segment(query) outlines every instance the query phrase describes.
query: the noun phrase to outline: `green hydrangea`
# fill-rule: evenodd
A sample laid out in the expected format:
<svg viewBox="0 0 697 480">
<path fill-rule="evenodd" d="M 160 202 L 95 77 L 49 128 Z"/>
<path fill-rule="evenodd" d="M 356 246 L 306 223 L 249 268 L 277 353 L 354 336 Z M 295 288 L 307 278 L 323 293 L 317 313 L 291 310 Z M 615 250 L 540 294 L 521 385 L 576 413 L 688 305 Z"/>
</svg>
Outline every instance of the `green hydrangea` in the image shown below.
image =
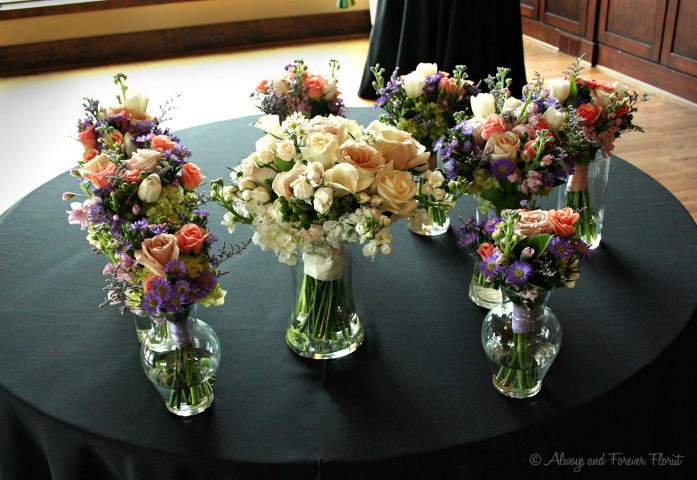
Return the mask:
<svg viewBox="0 0 697 480">
<path fill-rule="evenodd" d="M 163 188 L 159 199 L 151 206 L 146 209 L 145 215 L 149 223 L 153 224 L 168 223 L 173 219 L 178 219 L 181 211 L 186 211 L 183 206 L 187 198 L 183 189 L 179 186 L 170 185 Z"/>
</svg>

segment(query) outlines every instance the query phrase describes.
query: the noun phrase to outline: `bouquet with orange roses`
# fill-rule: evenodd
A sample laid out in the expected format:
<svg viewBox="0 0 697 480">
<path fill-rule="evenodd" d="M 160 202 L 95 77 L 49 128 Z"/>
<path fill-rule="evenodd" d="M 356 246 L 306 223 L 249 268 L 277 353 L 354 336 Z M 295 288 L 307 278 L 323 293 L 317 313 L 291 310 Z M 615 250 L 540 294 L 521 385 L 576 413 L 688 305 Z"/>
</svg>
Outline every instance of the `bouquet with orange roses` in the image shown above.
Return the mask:
<svg viewBox="0 0 697 480">
<path fill-rule="evenodd" d="M 640 95 L 636 92 L 629 92 L 629 87 L 618 82 L 608 84 L 578 76 L 582 69 L 580 64 L 581 58 L 577 58 L 573 64 L 565 71 L 565 77 L 550 80 L 548 87 L 551 94 L 557 97 L 565 110 L 578 117 L 578 127 L 585 141 L 583 147 L 574 156 L 574 170 L 567 183 L 567 187 L 560 192 L 559 206 L 567 206 L 579 211 L 581 217 L 578 227 L 580 236 L 594 248 L 599 244 L 602 222 L 605 187 L 609 166 L 610 155 L 614 148 L 615 140 L 628 131 L 644 132 L 642 128 L 634 123 L 634 113 L 638 110 L 637 105 L 649 99 L 647 94 Z M 596 180 L 599 184 L 593 185 Z"/>
<path fill-rule="evenodd" d="M 489 285 L 505 292 L 504 301 L 488 312 L 483 328 L 483 343 L 492 367 L 493 383 L 500 392 L 513 397 L 533 396 L 539 390 L 542 379 L 556 355 L 561 342 L 561 330 L 556 318 L 546 305 L 550 292 L 562 287 L 573 288 L 579 276 L 579 262 L 590 253 L 588 246 L 580 237 L 575 229 L 580 215 L 569 208 L 558 210 L 505 210 L 499 217 L 478 221 L 473 217 L 460 228 L 460 245 L 472 249 L 476 267 Z"/>
<path fill-rule="evenodd" d="M 263 79 L 257 86 L 251 96 L 257 107 L 264 113 L 268 115 L 278 115 L 281 121 L 289 117 L 292 113 L 297 112 L 308 118 L 333 115 L 344 116 L 344 104 L 337 87 L 338 82 L 337 75 L 340 65 L 337 60 L 329 60 L 330 75 L 323 75 L 310 71 L 301 58 L 284 67 L 284 72 L 279 76 Z"/>
<path fill-rule="evenodd" d="M 208 214 L 202 207 L 202 197 L 194 191 L 204 178 L 199 168 L 188 160 L 192 153 L 167 129 L 162 127 L 160 120 L 147 112 L 148 99 L 144 94 L 128 92 L 125 74 L 116 74 L 114 82 L 120 89 L 117 106 L 103 107 L 96 99 L 86 99 L 85 108 L 86 117 L 78 122 L 78 139 L 84 146 L 83 157 L 71 174 L 77 178 L 81 193 L 64 193 L 64 201 L 83 196 L 83 202 L 72 201 L 69 221 L 87 231 L 87 239 L 95 250 L 106 255 L 110 260 L 103 271 L 108 276 L 106 303 L 121 304 L 123 308 L 155 317 L 185 311 L 196 302 L 205 305 L 222 304 L 225 293 L 217 281 L 217 266 L 223 259 L 210 251 L 216 239 L 206 229 Z"/>
</svg>

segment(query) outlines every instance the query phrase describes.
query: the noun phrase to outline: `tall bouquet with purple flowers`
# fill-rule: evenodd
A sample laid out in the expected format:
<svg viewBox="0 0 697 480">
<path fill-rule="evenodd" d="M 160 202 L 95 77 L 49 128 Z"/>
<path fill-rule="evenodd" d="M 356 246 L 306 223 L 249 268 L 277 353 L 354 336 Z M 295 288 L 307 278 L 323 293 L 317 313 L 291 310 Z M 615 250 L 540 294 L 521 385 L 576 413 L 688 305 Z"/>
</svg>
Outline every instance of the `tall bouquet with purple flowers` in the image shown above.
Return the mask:
<svg viewBox="0 0 697 480">
<path fill-rule="evenodd" d="M 283 73 L 275 77 L 264 78 L 256 87 L 251 97 L 258 108 L 267 115 L 278 115 L 280 123 L 293 113 L 298 112 L 308 119 L 317 116 L 344 116 L 344 104 L 339 92 L 337 74 L 341 64 L 336 60 L 329 60 L 330 75 L 323 75 L 310 71 L 301 58 L 285 66 Z"/>
</svg>

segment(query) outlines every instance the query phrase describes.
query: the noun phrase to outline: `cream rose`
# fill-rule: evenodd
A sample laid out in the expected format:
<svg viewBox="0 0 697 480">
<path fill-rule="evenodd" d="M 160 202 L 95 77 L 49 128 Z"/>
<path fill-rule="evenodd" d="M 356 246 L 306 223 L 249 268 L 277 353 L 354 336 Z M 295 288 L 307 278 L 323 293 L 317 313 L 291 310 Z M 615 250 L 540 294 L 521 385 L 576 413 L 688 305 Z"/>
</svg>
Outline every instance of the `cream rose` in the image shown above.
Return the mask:
<svg viewBox="0 0 697 480">
<path fill-rule="evenodd" d="M 273 180 L 276 175 L 276 171 L 268 167 L 259 167 L 255 162 L 253 157 L 248 157 L 241 162 L 240 167 L 244 179 L 251 181 L 258 185 L 266 185 L 266 180 Z"/>
<path fill-rule="evenodd" d="M 307 133 L 314 133 L 319 132 L 333 134 L 337 139 L 337 144 L 341 144 L 349 138 L 359 138 L 362 134 L 362 127 L 356 121 L 333 115 L 327 117 L 315 116 L 309 121 L 306 127 Z"/>
<path fill-rule="evenodd" d="M 322 181 L 324 174 L 324 168 L 322 164 L 318 162 L 309 162 L 306 166 L 305 175 L 308 181 L 312 186 L 316 187 L 320 185 Z"/>
<path fill-rule="evenodd" d="M 290 140 L 286 140 L 279 142 L 276 146 L 276 153 L 279 158 L 284 161 L 289 161 L 292 159 L 296 152 L 294 143 Z"/>
<path fill-rule="evenodd" d="M 329 169 L 334 163 L 334 151 L 338 145 L 338 139 L 336 135 L 328 132 L 313 132 L 308 134 L 305 145 L 301 150 L 303 157 L 309 162 L 317 162 L 322 164 L 325 169 Z"/>
<path fill-rule="evenodd" d="M 415 99 L 420 97 L 424 93 L 423 90 L 426 84 L 426 78 L 418 72 L 412 72 L 402 77 L 404 90 L 408 97 Z"/>
<path fill-rule="evenodd" d="M 175 235 L 169 234 L 159 234 L 142 242 L 141 249 L 134 252 L 135 257 L 137 262 L 145 267 L 155 274 L 161 277 L 165 276 L 164 266 L 171 260 L 179 258 L 179 252 L 178 241 Z"/>
<path fill-rule="evenodd" d="M 548 85 L 548 89 L 551 96 L 555 98 L 562 104 L 568 97 L 570 93 L 570 80 L 565 78 L 560 77 L 549 80 Z"/>
<path fill-rule="evenodd" d="M 620 100 L 624 98 L 627 94 L 629 89 L 629 86 L 625 84 L 621 84 L 620 82 L 616 81 L 611 84 L 611 86 L 617 95 L 617 99 Z"/>
<path fill-rule="evenodd" d="M 507 158 L 515 161 L 518 157 L 518 151 L 520 147 L 520 138 L 516 133 L 508 131 L 506 132 L 494 132 L 489 138 L 485 146 L 485 151 L 488 151 L 491 155 L 492 159 Z"/>
<path fill-rule="evenodd" d="M 138 188 L 137 194 L 140 200 L 149 203 L 154 203 L 159 199 L 162 189 L 161 180 L 158 174 L 151 174 L 142 181 Z"/>
<path fill-rule="evenodd" d="M 496 113 L 496 105 L 495 98 L 492 94 L 488 93 L 480 93 L 470 98 L 471 105 L 474 116 L 483 118 L 487 116 L 492 113 Z"/>
<path fill-rule="evenodd" d="M 375 177 L 372 173 L 358 168 L 348 163 L 339 163 L 324 173 L 325 183 L 333 188 L 335 197 L 341 197 L 350 194 L 355 194 L 360 191 L 367 189 L 373 182 Z"/>
<path fill-rule="evenodd" d="M 327 214 L 331 208 L 333 200 L 333 189 L 326 187 L 321 187 L 316 190 L 314 194 L 313 203 L 313 207 L 318 213 L 323 214 Z"/>
<path fill-rule="evenodd" d="M 138 149 L 126 163 L 130 169 L 135 169 L 141 171 L 152 172 L 157 168 L 164 157 L 164 153 L 157 150 L 147 149 Z"/>
<path fill-rule="evenodd" d="M 314 194 L 314 189 L 307 180 L 307 178 L 303 175 L 301 175 L 290 184 L 292 190 L 295 197 L 302 200 L 310 198 Z"/>
<path fill-rule="evenodd" d="M 601 88 L 595 88 L 591 93 L 591 99 L 592 103 L 603 108 L 603 109 L 607 107 L 612 101 L 612 96 L 615 95 L 615 92 L 609 92 Z"/>
<path fill-rule="evenodd" d="M 427 169 L 430 152 L 426 151 L 426 148 L 418 142 L 408 133 L 389 125 L 384 124 L 378 121 L 372 121 L 366 130 L 375 134 L 376 138 L 375 147 L 380 154 L 384 157 L 385 163 L 393 162 L 393 166 L 398 170 L 404 171 L 412 169 L 419 171 L 423 171 Z"/>
<path fill-rule="evenodd" d="M 78 171 L 81 176 L 89 179 L 93 175 L 97 173 L 105 168 L 111 163 L 109 159 L 103 154 L 99 154 L 83 165 Z"/>
<path fill-rule="evenodd" d="M 372 173 L 375 173 L 385 166 L 385 159 L 376 149 L 362 141 L 347 140 L 336 149 L 334 153 L 336 163 L 345 162 Z"/>
<path fill-rule="evenodd" d="M 305 166 L 301 163 L 295 163 L 290 171 L 282 172 L 275 177 L 272 183 L 272 189 L 279 197 L 282 196 L 290 199 L 293 195 L 293 189 L 291 185 L 305 170 Z"/>
<path fill-rule="evenodd" d="M 547 212 L 539 210 L 534 210 L 532 211 L 519 211 L 520 215 L 520 218 L 514 226 L 514 233 L 524 238 L 529 238 L 536 235 L 543 234 L 548 234 L 553 232 L 553 225 L 548 221 Z"/>
<path fill-rule="evenodd" d="M 398 215 L 407 216 L 417 205 L 413 198 L 416 193 L 416 185 L 409 174 L 399 170 L 395 170 L 392 163 L 388 163 L 376 176 L 376 184 L 377 192 L 383 198 L 382 207 Z"/>
</svg>

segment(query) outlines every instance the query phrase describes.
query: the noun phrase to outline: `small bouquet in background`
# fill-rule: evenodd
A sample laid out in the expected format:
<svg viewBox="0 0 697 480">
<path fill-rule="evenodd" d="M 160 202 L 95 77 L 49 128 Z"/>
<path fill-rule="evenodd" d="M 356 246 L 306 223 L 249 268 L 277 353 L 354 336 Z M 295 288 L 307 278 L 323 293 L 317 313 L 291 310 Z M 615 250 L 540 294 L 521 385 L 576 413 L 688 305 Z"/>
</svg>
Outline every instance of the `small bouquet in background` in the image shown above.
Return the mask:
<svg viewBox="0 0 697 480">
<path fill-rule="evenodd" d="M 577 58 L 564 73 L 564 77 L 550 80 L 548 87 L 551 94 L 557 97 L 562 105 L 570 114 L 578 117 L 578 127 L 585 141 L 584 146 L 574 155 L 575 167 L 566 188 L 561 191 L 559 205 L 570 207 L 580 212 L 581 218 L 578 227 L 580 236 L 594 248 L 599 244 L 604 206 L 604 197 L 609 167 L 610 154 L 614 149 L 615 140 L 628 131 L 644 131 L 634 123 L 634 112 L 638 111 L 637 104 L 648 100 L 648 94 L 640 95 L 636 92 L 629 92 L 629 87 L 618 82 L 614 82 L 610 85 L 578 76 L 582 69 L 580 65 L 581 58 Z"/>
<path fill-rule="evenodd" d="M 536 394 L 545 375 L 558 351 L 561 343 L 561 329 L 555 315 L 546 305 L 550 292 L 562 287 L 573 288 L 579 276 L 579 264 L 589 253 L 588 245 L 579 237 L 575 228 L 580 215 L 569 208 L 558 210 L 504 210 L 500 217 L 477 220 L 473 217 L 460 228 L 461 238 L 458 244 L 472 250 L 476 265 L 487 284 L 504 292 L 507 300 L 492 309 L 485 318 L 483 329 L 483 344 L 491 364 L 494 384 L 502 394 L 514 397 L 526 397 Z"/>
<path fill-rule="evenodd" d="M 534 208 L 534 197 L 547 196 L 555 186 L 564 183 L 573 166 L 573 155 L 583 141 L 574 127 L 574 118 L 560 107 L 557 100 L 542 88 L 542 81 L 538 74 L 531 84 L 525 85 L 522 98 L 513 97 L 509 89 L 508 69 L 499 68 L 496 77 L 488 77 L 486 82 L 490 89 L 490 93 L 481 93 L 471 98 L 473 118 L 456 113 L 457 124 L 438 140 L 434 148 L 442 158 L 448 178 L 463 178 L 470 183 L 466 193 L 476 195 L 481 211 L 495 210 L 498 215 L 503 209 L 517 209 L 523 203 Z"/>
<path fill-rule="evenodd" d="M 315 116 L 344 115 L 344 104 L 339 92 L 337 74 L 341 64 L 336 60 L 330 60 L 329 64 L 330 70 L 330 75 L 322 75 L 311 72 L 301 58 L 286 66 L 283 73 L 276 77 L 263 79 L 257 86 L 251 97 L 258 108 L 267 115 L 278 115 L 281 122 L 295 112 L 302 114 L 307 118 L 311 118 Z"/>
<path fill-rule="evenodd" d="M 431 150 L 435 142 L 456 124 L 456 114 L 469 115 L 471 111 L 470 106 L 470 98 L 477 90 L 473 82 L 467 79 L 466 67 L 461 65 L 456 68 L 452 74 L 438 70 L 437 64 L 420 63 L 414 72 L 399 77 L 397 69 L 385 85 L 384 70 L 379 64 L 371 68 L 375 78 L 373 85 L 379 97 L 374 106 L 385 111 L 379 116 L 380 121 L 409 133 L 418 141 Z M 446 232 L 449 224 L 448 213 L 453 207 L 455 202 L 465 191 L 461 181 L 450 178 L 446 181 L 443 169 L 438 167 L 437 155 L 433 153 L 428 171 L 416 178 L 418 189 L 417 201 L 419 207 L 408 220 L 409 229 L 422 235 L 438 235 Z"/>
<path fill-rule="evenodd" d="M 237 222 L 250 224 L 253 231 L 252 241 L 263 250 L 273 250 L 279 261 L 292 265 L 302 259 L 303 273 L 286 340 L 297 354 L 314 358 L 333 358 L 352 352 L 362 341 L 363 335 L 351 307 L 350 282 L 344 273 L 344 251 L 353 244 L 361 243 L 363 255 L 372 259 L 379 251 L 386 255 L 391 252 L 390 226 L 399 218 L 410 214 L 416 206 L 414 199 L 417 189 L 410 173 L 427 168 L 429 152 L 409 135 L 376 120 L 365 129 L 354 121 L 335 116 L 307 119 L 296 112 L 280 124 L 277 116 L 262 117 L 255 125 L 268 133 L 256 142 L 256 150 L 231 172 L 232 185 L 225 186 L 221 178 L 212 182 L 211 198 L 228 210 L 222 223 L 232 230 Z"/>
</svg>

